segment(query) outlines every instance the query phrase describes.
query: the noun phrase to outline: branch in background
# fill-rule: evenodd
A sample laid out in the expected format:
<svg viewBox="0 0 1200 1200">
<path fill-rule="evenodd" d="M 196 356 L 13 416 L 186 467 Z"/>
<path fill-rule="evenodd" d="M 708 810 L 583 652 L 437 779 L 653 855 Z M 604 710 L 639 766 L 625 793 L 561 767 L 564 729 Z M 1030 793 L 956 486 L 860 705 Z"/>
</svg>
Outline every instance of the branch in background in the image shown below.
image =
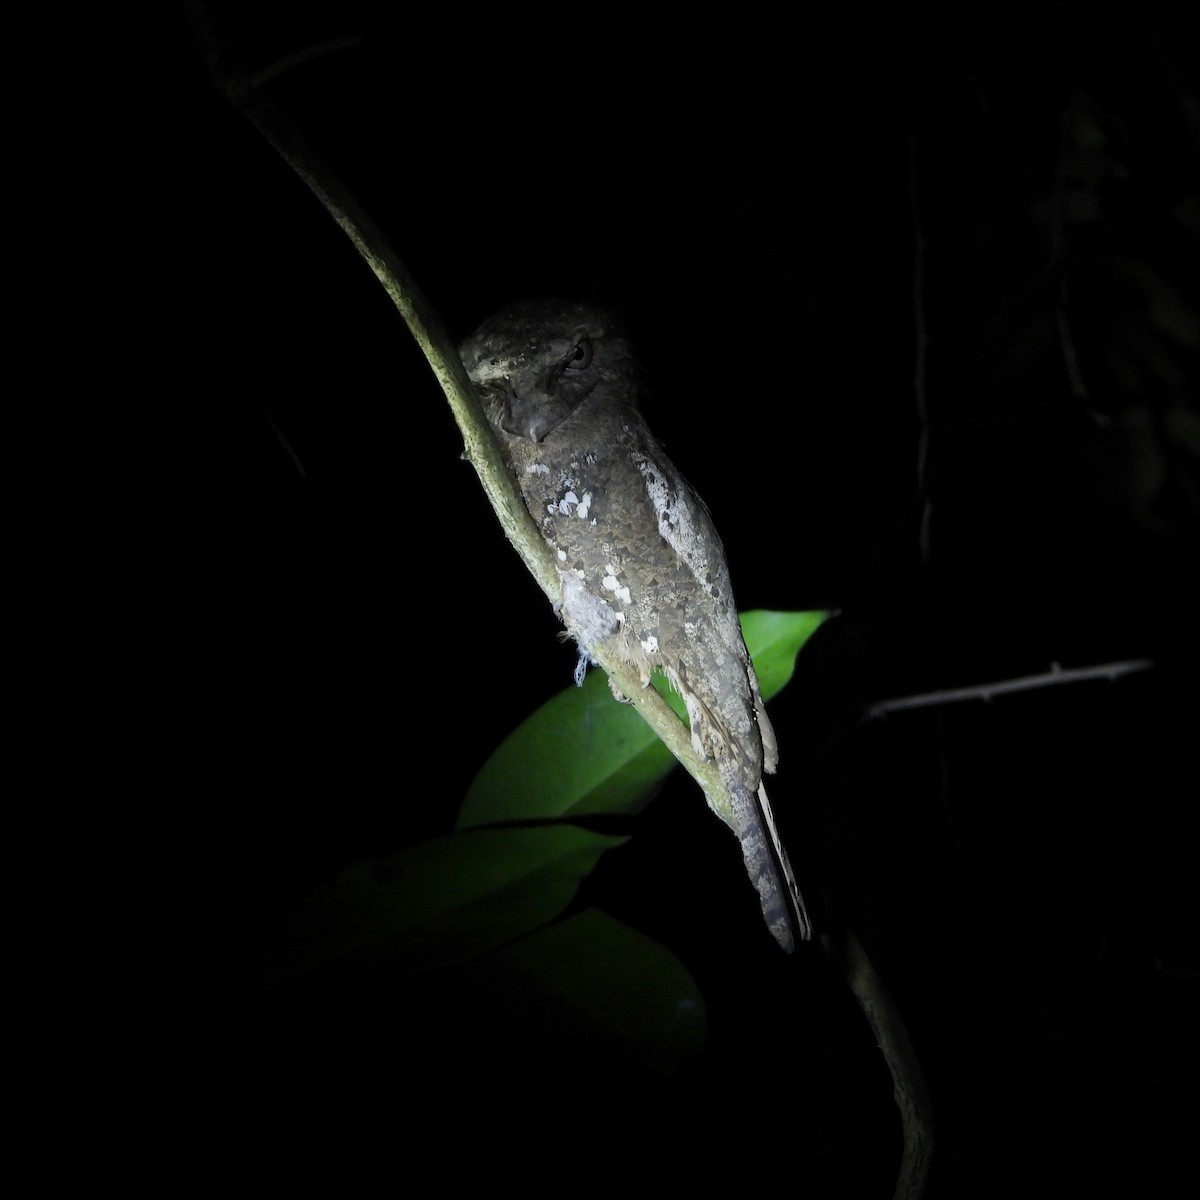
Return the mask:
<svg viewBox="0 0 1200 1200">
<path fill-rule="evenodd" d="M 901 1117 L 903 1148 L 893 1200 L 921 1200 L 930 1168 L 934 1142 L 932 1105 L 918 1058 L 900 1014 L 852 929 L 846 928 L 845 973 L 848 984 L 878 1042 L 893 1082 L 894 1098 Z M 868 708 L 866 719 L 879 718 L 889 713 L 924 707 L 934 707 L 971 700 L 989 701 L 996 696 L 1051 686 L 1104 679 L 1109 681 L 1152 668 L 1152 660 L 1142 659 L 1115 662 L 1098 666 L 1065 670 L 1053 662 L 1050 672 L 977 686 L 946 690 L 883 701 Z"/>
<path fill-rule="evenodd" d="M 1081 369 L 1077 346 L 1071 329 L 1068 272 L 1064 266 L 1067 248 L 1065 213 L 1067 184 L 1067 162 L 1071 152 L 1072 126 L 1077 94 L 1064 103 L 1059 114 L 1059 136 L 1054 173 L 1051 213 L 1051 268 L 1062 267 L 1054 310 L 1057 333 L 1064 366 L 1071 392 L 1098 426 L 1110 424 L 1109 416 L 1096 409 Z"/>
<path fill-rule="evenodd" d="M 1151 669 L 1155 663 L 1147 658 L 1121 661 L 1090 667 L 1063 670 L 1057 663 L 1052 663 L 1049 672 L 985 684 L 920 694 L 881 701 L 868 708 L 864 720 L 871 720 L 896 712 L 925 707 L 936 707 L 972 700 L 990 701 L 997 696 L 1052 686 L 1096 680 L 1114 681 L 1123 676 Z"/>
<path fill-rule="evenodd" d="M 933 1110 L 923 1072 L 913 1044 L 896 1005 L 885 988 L 869 957 L 850 928 L 846 932 L 845 959 L 846 980 L 875 1036 L 893 1081 L 894 1098 L 901 1117 L 903 1148 L 893 1200 L 919 1200 L 923 1195 L 931 1163 L 934 1145 Z"/>
<path fill-rule="evenodd" d="M 918 422 L 917 474 L 917 491 L 922 506 L 918 538 L 921 562 L 928 566 L 931 552 L 932 499 L 929 491 L 928 464 L 931 436 L 926 379 L 926 361 L 929 341 L 924 303 L 926 246 L 921 215 L 917 179 L 917 141 L 915 127 L 916 117 L 910 88 L 908 111 L 908 184 L 913 243 L 913 275 L 912 288 L 915 332 L 914 392 Z"/>
</svg>

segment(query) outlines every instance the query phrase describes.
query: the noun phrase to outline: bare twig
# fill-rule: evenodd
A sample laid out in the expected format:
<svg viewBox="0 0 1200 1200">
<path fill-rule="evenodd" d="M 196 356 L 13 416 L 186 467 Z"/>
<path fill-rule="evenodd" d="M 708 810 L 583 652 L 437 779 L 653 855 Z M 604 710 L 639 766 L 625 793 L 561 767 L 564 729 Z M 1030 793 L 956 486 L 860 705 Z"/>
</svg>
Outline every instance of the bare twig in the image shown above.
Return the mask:
<svg viewBox="0 0 1200 1200">
<path fill-rule="evenodd" d="M 305 47 L 282 58 L 255 73 L 247 79 L 247 94 L 259 91 L 273 80 L 293 69 L 315 59 L 340 50 L 358 48 L 363 40 L 358 35 L 349 35 L 344 37 Z"/>
<path fill-rule="evenodd" d="M 1082 668 L 1063 669 L 1056 663 L 1052 663 L 1049 672 L 974 686 L 943 690 L 882 701 L 869 707 L 864 719 L 870 720 L 896 712 L 919 708 L 942 706 L 972 700 L 990 701 L 997 696 L 1052 686 L 1096 680 L 1114 681 L 1120 677 L 1153 668 L 1153 661 L 1148 659 L 1135 659 Z"/>
</svg>

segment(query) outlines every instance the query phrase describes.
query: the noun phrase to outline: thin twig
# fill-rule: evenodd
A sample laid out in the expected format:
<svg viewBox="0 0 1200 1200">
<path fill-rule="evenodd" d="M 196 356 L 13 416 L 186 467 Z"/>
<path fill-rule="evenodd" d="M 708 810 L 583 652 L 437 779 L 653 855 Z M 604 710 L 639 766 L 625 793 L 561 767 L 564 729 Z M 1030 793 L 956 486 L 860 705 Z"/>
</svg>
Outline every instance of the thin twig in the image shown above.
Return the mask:
<svg viewBox="0 0 1200 1200">
<path fill-rule="evenodd" d="M 1155 663 L 1148 659 L 1135 659 L 1082 668 L 1064 669 L 1054 662 L 1049 672 L 967 687 L 948 689 L 882 701 L 870 706 L 863 719 L 870 720 L 896 712 L 919 708 L 941 706 L 972 700 L 990 701 L 997 696 L 1054 686 L 1096 680 L 1114 681 L 1126 675 L 1151 669 Z"/>
<path fill-rule="evenodd" d="M 261 69 L 247 80 L 247 92 L 257 92 L 275 79 L 295 68 L 315 59 L 340 50 L 357 48 L 363 43 L 359 35 L 348 35 L 344 37 L 305 47 L 288 55 Z"/>
</svg>

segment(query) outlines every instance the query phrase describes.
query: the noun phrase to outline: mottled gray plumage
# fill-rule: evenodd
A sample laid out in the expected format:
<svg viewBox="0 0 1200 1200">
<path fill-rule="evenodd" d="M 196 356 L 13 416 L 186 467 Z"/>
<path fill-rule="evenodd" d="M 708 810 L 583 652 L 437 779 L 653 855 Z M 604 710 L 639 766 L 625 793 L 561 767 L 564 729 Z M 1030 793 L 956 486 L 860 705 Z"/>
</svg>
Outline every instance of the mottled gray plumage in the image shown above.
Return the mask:
<svg viewBox="0 0 1200 1200">
<path fill-rule="evenodd" d="M 777 833 L 761 777 L 776 767 L 776 740 L 742 636 L 722 545 L 706 508 L 658 445 L 640 414 L 641 373 L 625 335 L 610 314 L 589 306 L 549 300 L 513 305 L 490 318 L 462 345 L 463 359 L 527 506 L 556 557 L 561 585 L 561 618 L 580 648 L 582 669 L 591 651 L 602 643 L 638 670 L 645 685 L 655 669 L 662 671 L 686 702 L 695 750 L 716 761 L 733 804 L 732 823 L 770 930 L 785 949 L 793 948 L 793 922 L 801 937 L 810 937 L 809 921 Z"/>
</svg>

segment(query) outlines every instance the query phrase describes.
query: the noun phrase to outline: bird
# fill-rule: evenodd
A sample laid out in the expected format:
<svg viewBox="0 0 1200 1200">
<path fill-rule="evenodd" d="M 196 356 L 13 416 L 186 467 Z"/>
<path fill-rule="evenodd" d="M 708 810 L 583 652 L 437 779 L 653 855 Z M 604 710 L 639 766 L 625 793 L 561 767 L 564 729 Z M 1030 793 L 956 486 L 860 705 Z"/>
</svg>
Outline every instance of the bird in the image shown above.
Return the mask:
<svg viewBox="0 0 1200 1200">
<path fill-rule="evenodd" d="M 643 687 L 660 671 L 685 702 L 694 751 L 715 763 L 730 800 L 728 821 L 737 837 L 769 931 L 786 952 L 813 933 L 807 910 L 778 831 L 762 778 L 778 764 L 777 741 L 741 631 L 724 548 L 708 509 L 653 436 L 640 410 L 648 383 L 619 314 L 596 304 L 540 298 L 509 305 L 485 320 L 459 347 L 464 366 L 524 503 L 553 555 L 561 591 L 555 608 L 580 654 L 574 682 L 581 683 L 599 645 L 636 670 Z"/>
</svg>

